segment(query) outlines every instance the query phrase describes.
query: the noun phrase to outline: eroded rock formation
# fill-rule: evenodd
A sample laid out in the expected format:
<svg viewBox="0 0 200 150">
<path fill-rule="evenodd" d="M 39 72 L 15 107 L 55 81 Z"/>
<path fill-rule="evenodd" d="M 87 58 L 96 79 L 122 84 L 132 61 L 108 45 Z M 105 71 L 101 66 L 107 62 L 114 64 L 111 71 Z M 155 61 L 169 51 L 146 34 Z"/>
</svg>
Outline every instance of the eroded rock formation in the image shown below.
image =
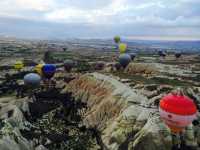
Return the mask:
<svg viewBox="0 0 200 150">
<path fill-rule="evenodd" d="M 138 93 L 134 90 L 111 77 L 107 76 L 97 73 L 82 75 L 79 79 L 71 81 L 68 86 L 65 90 L 69 90 L 73 93 L 77 100 L 82 100 L 88 104 L 88 108 L 85 112 L 83 121 L 87 126 L 92 127 L 96 127 L 100 131 L 102 140 L 105 147 L 112 150 L 121 149 L 141 149 L 145 150 L 154 149 L 170 149 L 172 145 L 171 137 L 170 132 L 165 126 L 159 118 L 158 109 L 154 107 L 150 107 L 148 104 L 148 98 Z"/>
</svg>

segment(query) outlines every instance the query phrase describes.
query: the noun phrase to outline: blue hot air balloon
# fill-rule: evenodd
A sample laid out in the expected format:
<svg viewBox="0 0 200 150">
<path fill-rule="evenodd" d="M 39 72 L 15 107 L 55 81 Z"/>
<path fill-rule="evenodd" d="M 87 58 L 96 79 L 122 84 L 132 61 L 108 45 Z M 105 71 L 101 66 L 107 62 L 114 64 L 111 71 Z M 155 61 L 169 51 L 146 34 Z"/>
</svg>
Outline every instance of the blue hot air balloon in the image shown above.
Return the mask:
<svg viewBox="0 0 200 150">
<path fill-rule="evenodd" d="M 42 72 L 44 77 L 48 79 L 51 79 L 54 75 L 56 71 L 56 66 L 52 64 L 45 64 L 42 68 Z"/>
<path fill-rule="evenodd" d="M 38 74 L 34 73 L 28 73 L 30 74 L 26 74 L 24 77 L 24 81 L 25 85 L 27 85 L 33 87 L 38 86 L 40 84 L 41 78 Z"/>
<path fill-rule="evenodd" d="M 123 68 L 127 68 L 126 67 L 131 61 L 131 56 L 128 54 L 121 54 L 119 57 L 119 62 Z"/>
</svg>

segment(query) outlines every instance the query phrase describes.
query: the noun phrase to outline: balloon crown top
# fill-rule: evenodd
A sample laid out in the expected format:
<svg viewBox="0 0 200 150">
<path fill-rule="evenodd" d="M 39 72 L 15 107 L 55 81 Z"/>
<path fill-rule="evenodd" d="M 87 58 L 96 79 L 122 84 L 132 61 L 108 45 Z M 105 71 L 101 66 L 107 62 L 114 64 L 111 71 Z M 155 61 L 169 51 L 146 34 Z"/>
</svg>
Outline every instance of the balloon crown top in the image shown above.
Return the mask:
<svg viewBox="0 0 200 150">
<path fill-rule="evenodd" d="M 196 113 L 197 111 L 197 109 L 193 101 L 193 100 L 188 97 L 182 94 L 184 93 L 180 92 L 178 92 L 176 93 L 171 93 L 163 97 L 160 102 L 160 108 L 166 111 L 180 115 L 192 115 Z"/>
</svg>

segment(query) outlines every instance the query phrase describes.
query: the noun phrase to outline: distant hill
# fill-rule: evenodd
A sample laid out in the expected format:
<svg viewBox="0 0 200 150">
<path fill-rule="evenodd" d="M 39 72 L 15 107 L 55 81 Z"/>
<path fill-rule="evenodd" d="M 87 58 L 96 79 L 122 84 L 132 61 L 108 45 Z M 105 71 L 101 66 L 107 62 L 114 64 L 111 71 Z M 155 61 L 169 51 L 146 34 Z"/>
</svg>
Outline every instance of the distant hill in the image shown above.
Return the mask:
<svg viewBox="0 0 200 150">
<path fill-rule="evenodd" d="M 200 41 L 159 41 L 141 40 L 124 40 L 121 42 L 127 43 L 128 47 L 128 50 L 133 52 L 142 51 L 150 52 L 154 52 L 157 50 L 177 51 L 178 51 L 190 53 L 191 52 L 199 53 L 200 51 Z M 89 47 L 101 50 L 102 49 L 106 50 L 111 49 L 114 47 L 112 46 L 116 46 L 112 39 L 69 39 L 65 41 L 69 41 L 73 44 L 78 45 L 82 47 Z M 57 42 L 59 42 L 58 40 Z"/>
<path fill-rule="evenodd" d="M 141 40 L 126 40 L 126 42 L 127 42 L 129 46 L 143 46 L 151 48 L 166 49 L 185 51 L 191 50 L 189 51 L 200 51 L 200 41 L 157 41 Z"/>
<path fill-rule="evenodd" d="M 129 49 L 149 49 L 147 50 L 155 49 L 159 49 L 163 50 L 174 51 L 191 52 L 200 52 L 200 41 L 162 41 L 138 40 L 124 40 L 121 42 L 127 43 Z M 78 43 L 83 46 L 98 47 L 111 47 L 112 43 L 113 45 L 114 43 L 112 39 L 75 39 L 71 40 L 75 43 Z"/>
</svg>

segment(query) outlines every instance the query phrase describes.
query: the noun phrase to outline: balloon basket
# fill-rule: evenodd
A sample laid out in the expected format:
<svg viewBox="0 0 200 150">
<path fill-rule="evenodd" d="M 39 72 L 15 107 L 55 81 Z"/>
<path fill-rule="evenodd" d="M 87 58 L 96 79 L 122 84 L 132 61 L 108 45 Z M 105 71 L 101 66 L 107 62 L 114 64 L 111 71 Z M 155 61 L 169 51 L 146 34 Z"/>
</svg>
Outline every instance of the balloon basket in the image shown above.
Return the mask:
<svg viewBox="0 0 200 150">
<path fill-rule="evenodd" d="M 54 88 L 55 88 L 55 84 L 53 80 L 49 79 L 45 80 L 44 79 L 43 84 L 45 89 L 48 90 Z"/>
</svg>

